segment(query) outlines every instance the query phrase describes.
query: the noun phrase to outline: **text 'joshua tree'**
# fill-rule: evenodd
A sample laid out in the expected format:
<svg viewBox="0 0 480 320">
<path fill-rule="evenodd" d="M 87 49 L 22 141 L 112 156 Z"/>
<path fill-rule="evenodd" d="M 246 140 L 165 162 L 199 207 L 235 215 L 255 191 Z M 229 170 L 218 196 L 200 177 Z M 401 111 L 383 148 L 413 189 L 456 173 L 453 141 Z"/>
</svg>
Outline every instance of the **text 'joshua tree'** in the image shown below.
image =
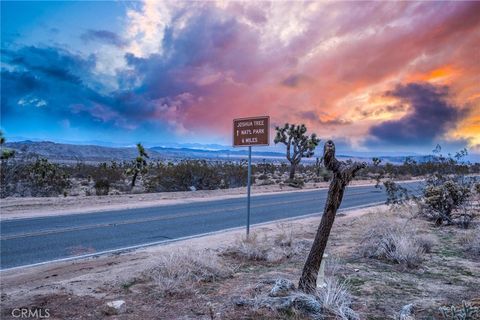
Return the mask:
<svg viewBox="0 0 480 320">
<path fill-rule="evenodd" d="M 310 136 L 306 135 L 307 128 L 304 124 L 298 125 L 291 124 L 286 123 L 284 127 L 276 127 L 276 136 L 274 140 L 275 144 L 282 143 L 286 145 L 286 159 L 291 163 L 289 179 L 294 179 L 295 171 L 302 158 L 308 158 L 314 155 L 314 150 L 320 141 L 314 132 Z"/>
<path fill-rule="evenodd" d="M 335 158 L 335 144 L 330 140 L 325 143 L 323 157 L 324 164 L 327 169 L 333 172 L 333 178 L 330 184 L 328 194 L 327 200 L 325 205 L 324 212 L 308 257 L 305 263 L 299 283 L 299 289 L 305 293 L 312 294 L 316 292 L 316 283 L 319 270 L 330 232 L 333 225 L 336 213 L 341 204 L 345 188 L 354 177 L 359 170 L 366 167 L 366 163 L 360 163 L 356 162 L 347 164 L 347 163 L 339 161 Z"/>
</svg>

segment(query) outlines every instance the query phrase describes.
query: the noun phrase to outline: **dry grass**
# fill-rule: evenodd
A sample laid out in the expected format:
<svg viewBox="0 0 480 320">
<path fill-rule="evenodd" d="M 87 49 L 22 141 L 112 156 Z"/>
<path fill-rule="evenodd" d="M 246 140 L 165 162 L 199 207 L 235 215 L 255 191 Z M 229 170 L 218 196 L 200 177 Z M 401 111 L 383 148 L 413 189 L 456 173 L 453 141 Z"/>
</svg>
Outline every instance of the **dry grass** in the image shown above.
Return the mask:
<svg viewBox="0 0 480 320">
<path fill-rule="evenodd" d="M 415 228 L 404 223 L 395 221 L 383 222 L 377 224 L 367 231 L 362 242 L 361 251 L 365 257 L 382 259 L 396 263 L 406 267 L 411 268 L 419 266 L 422 262 L 426 253 L 430 253 L 433 243 L 432 237 L 422 236 L 418 235 Z"/>
<path fill-rule="evenodd" d="M 360 319 L 357 313 L 351 308 L 352 304 L 352 297 L 348 289 L 348 281 L 341 281 L 334 277 L 327 277 L 325 280 L 326 287 L 317 289 L 317 298 L 321 303 L 324 310 L 333 315 L 338 319 L 347 320 Z"/>
<path fill-rule="evenodd" d="M 146 275 L 152 279 L 156 289 L 163 295 L 187 295 L 193 293 L 197 284 L 203 282 L 212 282 L 230 277 L 234 271 L 231 267 L 227 266 L 216 254 L 210 251 L 206 250 L 200 253 L 189 250 L 172 252 L 162 256 L 156 262 L 156 266 L 147 271 Z"/>
<path fill-rule="evenodd" d="M 230 256 L 241 262 L 257 261 L 258 262 L 279 262 L 292 257 L 299 253 L 302 249 L 303 245 L 293 239 L 293 234 L 290 228 L 282 227 L 272 240 L 265 235 L 260 236 L 259 233 L 251 233 L 248 238 L 244 236 L 239 239 L 232 245 L 228 247 L 223 251 L 223 255 Z"/>
<path fill-rule="evenodd" d="M 461 244 L 462 244 L 465 251 L 472 254 L 476 256 L 480 256 L 480 228 L 477 227 L 476 229 L 473 229 L 466 232 L 465 233 L 460 239 Z"/>
<path fill-rule="evenodd" d="M 275 245 L 283 247 L 290 247 L 293 245 L 294 239 L 293 231 L 294 229 L 292 225 L 290 224 L 281 223 L 277 224 L 278 232 L 275 236 L 274 241 Z"/>
<path fill-rule="evenodd" d="M 251 233 L 248 237 L 244 236 L 238 240 L 231 246 L 227 248 L 224 252 L 224 254 L 232 256 L 241 260 L 256 261 L 269 261 L 273 259 L 271 252 L 269 244 L 266 236 L 262 237 L 259 236 L 258 233 Z"/>
</svg>

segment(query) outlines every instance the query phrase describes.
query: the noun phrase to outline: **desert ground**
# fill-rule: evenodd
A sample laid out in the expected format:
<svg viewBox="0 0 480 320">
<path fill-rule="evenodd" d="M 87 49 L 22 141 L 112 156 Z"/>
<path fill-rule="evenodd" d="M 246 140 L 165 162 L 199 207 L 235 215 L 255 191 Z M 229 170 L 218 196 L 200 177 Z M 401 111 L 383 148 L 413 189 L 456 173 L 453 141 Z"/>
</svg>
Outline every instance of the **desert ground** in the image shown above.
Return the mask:
<svg viewBox="0 0 480 320">
<path fill-rule="evenodd" d="M 298 309 L 278 310 L 266 304 L 271 289 L 277 279 L 289 279 L 296 285 L 320 219 L 318 216 L 287 222 L 266 224 L 254 227 L 249 239 L 245 239 L 245 230 L 240 229 L 119 254 L 3 271 L 1 275 L 1 319 L 13 319 L 12 310 L 21 307 L 48 310 L 51 319 L 308 319 L 307 314 Z M 338 214 L 328 243 L 326 263 L 324 295 L 322 310 L 324 317 L 334 319 L 350 314 L 349 318 L 366 319 L 394 319 L 403 307 L 411 304 L 412 319 L 442 319 L 441 307 L 461 307 L 463 302 L 471 303 L 473 308 L 480 305 L 480 273 L 478 226 L 465 230 L 453 226 L 439 227 L 415 215 L 415 207 L 390 208 L 379 206 L 371 208 L 353 210 Z M 395 252 L 406 259 L 375 255 L 378 240 L 386 236 L 385 229 L 408 242 L 408 252 Z M 107 303 L 122 300 L 122 308 L 113 308 Z"/>
</svg>

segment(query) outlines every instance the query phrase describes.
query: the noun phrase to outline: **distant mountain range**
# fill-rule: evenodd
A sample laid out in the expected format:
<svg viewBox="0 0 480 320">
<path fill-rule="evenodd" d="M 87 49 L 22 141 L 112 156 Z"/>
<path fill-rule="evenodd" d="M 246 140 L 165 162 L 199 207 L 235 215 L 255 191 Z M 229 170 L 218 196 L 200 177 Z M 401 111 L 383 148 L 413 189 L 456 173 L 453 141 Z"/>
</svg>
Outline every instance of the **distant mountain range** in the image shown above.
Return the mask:
<svg viewBox="0 0 480 320">
<path fill-rule="evenodd" d="M 26 141 L 10 142 L 6 143 L 4 147 L 15 150 L 19 157 L 30 155 L 36 155 L 58 162 L 72 162 L 83 161 L 92 162 L 125 161 L 134 159 L 137 155 L 137 151 L 135 147 L 110 147 L 97 145 L 57 143 L 48 141 L 38 141 L 24 140 Z M 240 149 L 235 149 L 219 145 L 188 144 L 193 147 L 188 147 L 179 144 L 178 147 L 166 146 L 159 146 L 148 148 L 148 154 L 152 160 L 171 160 L 192 159 L 221 160 L 235 160 L 246 159 L 248 155 L 248 149 L 244 148 Z M 272 161 L 286 161 L 284 152 L 268 151 L 262 151 L 259 149 L 252 152 L 253 161 L 261 161 L 265 159 Z M 349 159 L 370 162 L 374 155 L 357 153 L 353 155 L 338 155 L 337 157 L 344 160 Z M 378 157 L 384 162 L 397 163 L 401 163 L 405 160 L 406 156 L 402 155 L 387 155 Z M 433 156 L 413 155 L 410 157 L 418 162 L 430 161 Z M 311 158 L 304 161 L 315 161 L 315 158 Z"/>
</svg>

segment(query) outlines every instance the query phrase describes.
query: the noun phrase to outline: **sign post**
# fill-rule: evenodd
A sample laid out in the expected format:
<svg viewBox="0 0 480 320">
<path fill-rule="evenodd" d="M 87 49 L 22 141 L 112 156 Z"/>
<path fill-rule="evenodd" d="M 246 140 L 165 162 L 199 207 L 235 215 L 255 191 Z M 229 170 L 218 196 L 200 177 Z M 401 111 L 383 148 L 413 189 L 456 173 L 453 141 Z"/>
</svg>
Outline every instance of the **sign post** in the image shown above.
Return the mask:
<svg viewBox="0 0 480 320">
<path fill-rule="evenodd" d="M 269 146 L 269 116 L 262 116 L 258 117 L 235 119 L 233 121 L 233 146 L 236 147 L 248 146 L 248 165 L 247 188 L 247 221 L 246 232 L 248 237 L 250 230 L 250 217 L 251 209 L 250 211 L 251 177 L 251 160 L 252 146 Z"/>
<path fill-rule="evenodd" d="M 251 152 L 252 148 L 250 145 L 248 148 L 249 150 L 248 163 L 248 167 L 247 186 L 247 227 L 246 231 L 248 237 L 249 234 L 250 224 L 250 211 L 251 213 L 250 206 L 251 182 Z"/>
</svg>

